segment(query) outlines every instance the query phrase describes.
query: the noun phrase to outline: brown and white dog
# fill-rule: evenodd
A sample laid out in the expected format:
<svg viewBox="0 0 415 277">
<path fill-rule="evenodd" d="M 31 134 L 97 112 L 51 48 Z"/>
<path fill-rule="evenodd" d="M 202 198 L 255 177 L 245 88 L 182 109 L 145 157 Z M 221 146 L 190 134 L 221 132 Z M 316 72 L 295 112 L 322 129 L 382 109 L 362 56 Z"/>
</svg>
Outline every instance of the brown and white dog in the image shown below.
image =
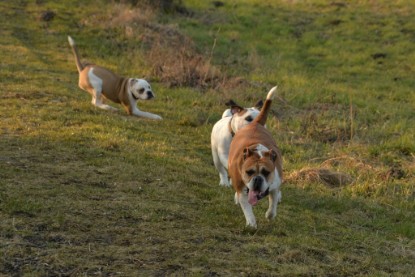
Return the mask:
<svg viewBox="0 0 415 277">
<path fill-rule="evenodd" d="M 81 63 L 74 40 L 68 35 L 68 40 L 74 54 L 76 64 L 79 74 L 79 87 L 84 90 L 90 93 L 92 97 L 91 103 L 97 107 L 107 110 L 118 110 L 111 106 L 104 104 L 104 99 L 108 99 L 123 106 L 129 115 L 133 115 L 153 119 L 163 119 L 158 115 L 141 111 L 137 108 L 137 100 L 148 100 L 155 97 L 150 85 L 146 80 L 142 79 L 120 77 L 109 70 L 99 66 L 91 64 L 87 64 L 85 65 Z"/>
<path fill-rule="evenodd" d="M 272 219 L 276 216 L 278 203 L 281 199 L 280 186 L 282 182 L 282 158 L 281 153 L 274 140 L 270 132 L 264 127 L 276 88 L 276 86 L 269 91 L 266 100 L 258 116 L 254 119 L 252 123 L 239 130 L 235 135 L 231 143 L 228 162 L 228 169 L 232 184 L 235 190 L 235 203 L 240 204 L 245 216 L 247 226 L 256 228 L 257 226 L 255 217 L 252 208 L 262 198 L 269 195 L 269 207 L 265 215 L 267 219 Z"/>
<path fill-rule="evenodd" d="M 220 120 L 213 126 L 211 134 L 211 150 L 214 164 L 219 173 L 220 180 L 219 184 L 223 186 L 230 187 L 227 170 L 228 162 L 229 148 L 233 137 L 237 131 L 253 121 L 259 113 L 259 109 L 263 106 L 262 100 L 257 102 L 255 106 L 250 108 L 244 108 L 236 103 L 232 100 L 231 100 L 225 104 L 231 108 L 226 110 L 225 110 Z"/>
</svg>

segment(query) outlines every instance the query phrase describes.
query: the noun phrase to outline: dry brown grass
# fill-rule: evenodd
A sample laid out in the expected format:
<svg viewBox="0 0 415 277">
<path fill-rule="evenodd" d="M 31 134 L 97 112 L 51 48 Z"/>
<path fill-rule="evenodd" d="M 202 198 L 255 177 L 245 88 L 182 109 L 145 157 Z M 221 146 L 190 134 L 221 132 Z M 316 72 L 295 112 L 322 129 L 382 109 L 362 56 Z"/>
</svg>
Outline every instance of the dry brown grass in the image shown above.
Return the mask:
<svg viewBox="0 0 415 277">
<path fill-rule="evenodd" d="M 241 78 L 229 76 L 211 62 L 216 42 L 212 40 L 212 47 L 210 53 L 204 55 L 198 52 L 192 40 L 181 32 L 176 25 L 162 24 L 156 23 L 156 19 L 162 11 L 154 8 L 150 5 L 137 5 L 133 6 L 121 3 L 122 4 L 116 4 L 106 19 L 98 18 L 87 19 L 83 24 L 98 24 L 104 28 L 120 29 L 124 31 L 124 36 L 130 40 L 137 39 L 145 57 L 144 61 L 148 69 L 149 74 L 148 78 L 160 82 L 169 87 L 176 87 L 187 86 L 205 89 L 228 89 L 248 85 Z"/>
<path fill-rule="evenodd" d="M 188 37 L 179 32 L 176 26 L 153 24 L 149 23 L 144 26 L 148 30 L 142 37 L 142 41 L 145 46 L 145 50 L 150 62 L 148 65 L 151 69 L 151 76 L 162 82 L 170 87 L 176 87 L 187 86 L 205 89 L 225 89 L 234 88 L 246 84 L 241 78 L 233 77 L 229 76 L 211 62 L 216 42 L 212 41 L 212 47 L 209 56 L 200 54 L 196 49 L 192 40 Z"/>
<path fill-rule="evenodd" d="M 298 171 L 291 173 L 286 179 L 291 182 L 298 182 L 300 181 L 308 183 L 321 183 L 331 187 L 338 187 L 348 185 L 353 182 L 353 178 L 349 174 L 342 172 L 334 171 L 329 169 L 323 168 L 305 168 Z"/>
</svg>

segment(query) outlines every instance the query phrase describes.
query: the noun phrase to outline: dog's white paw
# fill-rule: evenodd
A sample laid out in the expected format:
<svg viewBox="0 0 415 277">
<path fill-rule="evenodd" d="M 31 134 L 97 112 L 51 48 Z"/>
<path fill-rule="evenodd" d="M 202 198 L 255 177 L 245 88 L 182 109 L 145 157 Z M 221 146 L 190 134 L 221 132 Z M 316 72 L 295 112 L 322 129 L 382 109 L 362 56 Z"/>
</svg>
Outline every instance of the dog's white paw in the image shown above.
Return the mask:
<svg viewBox="0 0 415 277">
<path fill-rule="evenodd" d="M 109 105 L 100 103 L 95 103 L 97 102 L 92 101 L 92 104 L 101 109 L 109 111 L 114 111 L 112 112 L 118 111 L 118 109 Z"/>
<path fill-rule="evenodd" d="M 257 225 L 255 221 L 255 220 L 251 221 L 247 221 L 246 226 L 248 228 L 250 228 L 257 229 Z"/>
<path fill-rule="evenodd" d="M 132 114 L 138 117 L 142 117 L 155 120 L 162 120 L 162 117 L 156 114 L 141 111 L 136 108 L 132 111 Z"/>
<path fill-rule="evenodd" d="M 221 179 L 219 183 L 220 186 L 228 187 L 232 186 L 231 185 L 228 180 L 224 179 L 226 180 Z"/>
<path fill-rule="evenodd" d="M 277 213 L 271 210 L 267 210 L 266 214 L 265 212 L 265 217 L 269 220 L 271 220 L 275 218 Z"/>
</svg>

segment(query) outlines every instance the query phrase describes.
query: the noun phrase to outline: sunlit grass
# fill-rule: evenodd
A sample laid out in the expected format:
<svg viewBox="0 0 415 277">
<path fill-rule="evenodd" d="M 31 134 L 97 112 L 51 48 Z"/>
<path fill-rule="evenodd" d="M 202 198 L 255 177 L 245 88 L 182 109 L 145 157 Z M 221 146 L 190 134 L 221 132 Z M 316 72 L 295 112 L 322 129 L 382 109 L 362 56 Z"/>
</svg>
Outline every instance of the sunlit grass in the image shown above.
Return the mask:
<svg viewBox="0 0 415 277">
<path fill-rule="evenodd" d="M 318 1 L 224 1 L 224 7 L 214 7 L 213 2 L 187 0 L 182 3 L 192 12 L 190 17 L 179 13 L 163 14 L 148 10 L 130 15 L 141 10 L 133 5 L 101 1 L 11 1 L 0 4 L 2 31 L 0 38 L 1 63 L 0 68 L 0 237 L 0 274 L 40 276 L 65 275 L 81 276 L 92 275 L 201 275 L 312 275 L 325 276 L 376 275 L 409 275 L 414 271 L 413 260 L 415 176 L 414 89 L 413 73 L 414 5 L 411 1 L 340 2 Z M 225 109 L 224 102 L 230 98 L 245 106 L 252 106 L 258 99 L 264 99 L 269 88 L 275 85 L 280 86 L 267 125 L 283 152 L 285 183 L 282 190 L 283 198 L 275 222 L 265 220 L 266 200 L 253 209 L 260 225 L 257 231 L 246 229 L 242 210 L 233 203 L 233 189 L 218 186 L 218 176 L 212 163 L 210 149 L 210 130 Z M 186 87 L 170 88 L 151 73 L 144 37 L 158 29 L 179 32 L 192 40 L 196 49 L 222 73 L 244 79 L 247 85 L 230 90 Z M 163 115 L 163 122 L 128 117 L 120 105 L 111 104 L 120 111 L 110 113 L 90 105 L 90 96 L 77 87 L 78 78 L 72 54 L 67 43 L 67 34 L 76 40 L 82 59 L 105 66 L 122 75 L 149 78 L 156 93 L 156 99 L 138 103 L 141 109 Z M 330 187 L 317 180 L 311 181 L 294 177 L 301 169 L 323 168 L 347 174 L 353 181 L 345 186 Z M 52 10 L 57 14 L 49 23 L 40 20 L 41 11 Z"/>
</svg>

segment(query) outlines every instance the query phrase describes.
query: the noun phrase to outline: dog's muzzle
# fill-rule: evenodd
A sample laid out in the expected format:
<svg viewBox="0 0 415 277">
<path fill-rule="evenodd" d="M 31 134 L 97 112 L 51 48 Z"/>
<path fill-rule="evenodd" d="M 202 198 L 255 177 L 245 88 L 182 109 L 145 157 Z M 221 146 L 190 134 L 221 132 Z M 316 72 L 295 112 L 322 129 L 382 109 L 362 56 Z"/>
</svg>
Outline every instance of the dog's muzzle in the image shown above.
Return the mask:
<svg viewBox="0 0 415 277">
<path fill-rule="evenodd" d="M 252 205 L 256 205 L 259 200 L 260 200 L 269 194 L 269 188 L 268 188 L 263 192 L 261 192 L 261 188 L 263 184 L 264 181 L 262 177 L 258 176 L 255 176 L 252 181 L 253 185 L 253 189 L 251 191 L 248 187 L 248 202 Z"/>
<path fill-rule="evenodd" d="M 256 191 L 260 191 L 261 189 L 261 187 L 263 183 L 263 178 L 259 176 L 255 176 L 253 179 L 253 189 Z"/>
<path fill-rule="evenodd" d="M 257 199 L 260 200 L 265 197 L 269 194 L 269 188 L 266 188 L 268 189 L 264 192 L 262 192 L 257 195 Z"/>
</svg>

